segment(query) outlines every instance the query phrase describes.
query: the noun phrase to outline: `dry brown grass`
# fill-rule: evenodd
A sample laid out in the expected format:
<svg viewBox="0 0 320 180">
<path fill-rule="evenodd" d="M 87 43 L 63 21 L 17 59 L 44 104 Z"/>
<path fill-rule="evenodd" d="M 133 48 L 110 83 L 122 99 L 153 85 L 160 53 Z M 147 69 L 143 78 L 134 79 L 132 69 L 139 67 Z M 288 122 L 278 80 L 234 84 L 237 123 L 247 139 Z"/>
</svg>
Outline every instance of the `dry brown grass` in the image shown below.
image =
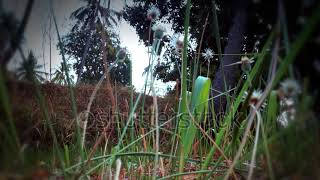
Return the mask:
<svg viewBox="0 0 320 180">
<path fill-rule="evenodd" d="M 35 145 L 39 144 L 45 146 L 50 145 L 51 136 L 45 125 L 43 115 L 35 94 L 35 86 L 28 82 L 14 81 L 7 82 L 7 87 L 10 93 L 10 99 L 13 113 L 17 128 L 19 133 L 20 139 L 26 143 Z M 75 118 L 72 114 L 70 95 L 69 91 L 67 87 L 50 83 L 41 84 L 41 90 L 46 102 L 46 107 L 49 113 L 60 143 L 70 143 L 75 133 Z M 97 139 L 99 135 L 107 125 L 111 117 L 112 108 L 109 90 L 104 84 L 98 92 L 91 108 L 91 112 L 89 116 L 87 132 L 87 141 L 93 143 Z M 116 100 L 117 107 L 120 114 L 120 120 L 124 122 L 127 120 L 129 110 L 130 92 L 126 87 L 113 86 L 112 89 L 114 97 Z M 77 111 L 80 122 L 80 126 L 90 97 L 95 86 L 93 85 L 80 85 L 74 88 L 76 99 Z M 167 97 L 165 98 L 159 98 L 159 111 L 170 114 L 174 113 L 173 108 L 175 99 L 172 97 Z M 151 112 L 152 105 L 153 101 L 151 96 L 146 96 L 145 107 L 145 112 Z M 109 135 L 115 142 L 117 138 L 115 133 Z M 144 122 L 150 122 L 150 116 L 145 116 Z M 136 113 L 141 111 L 139 104 Z M 111 128 L 106 132 L 114 132 Z M 136 92 L 134 95 L 134 101 L 137 96 Z M 113 128 L 116 126 L 110 126 Z"/>
</svg>

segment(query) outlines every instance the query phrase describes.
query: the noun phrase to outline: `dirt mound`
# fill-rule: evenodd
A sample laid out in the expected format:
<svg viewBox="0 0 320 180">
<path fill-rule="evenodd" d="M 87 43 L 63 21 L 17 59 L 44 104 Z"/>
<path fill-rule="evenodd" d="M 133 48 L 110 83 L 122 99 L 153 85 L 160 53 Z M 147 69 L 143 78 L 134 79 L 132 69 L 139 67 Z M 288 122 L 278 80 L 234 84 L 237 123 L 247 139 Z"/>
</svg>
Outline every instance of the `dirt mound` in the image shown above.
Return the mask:
<svg viewBox="0 0 320 180">
<path fill-rule="evenodd" d="M 73 88 L 76 101 L 77 117 L 73 114 L 70 92 L 68 87 L 50 83 L 42 84 L 39 88 L 44 99 L 45 103 L 45 107 L 41 107 L 38 99 L 36 95 L 36 88 L 32 83 L 17 81 L 7 82 L 7 87 L 12 108 L 11 109 L 20 138 L 25 143 L 46 146 L 52 142 L 52 137 L 46 125 L 46 120 L 44 115 L 44 111 L 48 111 L 49 116 L 60 143 L 70 143 L 75 134 L 76 118 L 79 121 L 80 127 L 84 127 L 85 112 L 91 95 L 94 89 L 94 85 L 81 85 Z M 116 113 L 112 113 L 112 106 L 109 94 L 110 90 L 103 85 L 98 92 L 95 99 L 92 104 L 91 110 L 88 116 L 87 131 L 87 141 L 95 140 L 103 130 L 107 126 L 110 137 L 117 139 L 115 130 L 116 124 L 107 125 L 111 119 L 115 119 L 115 123 L 120 123 L 120 127 L 125 125 L 128 118 L 130 99 L 130 92 L 129 88 L 113 86 L 112 90 L 116 103 Z M 145 96 L 145 103 L 143 120 L 139 120 L 142 105 L 140 100 L 134 115 L 136 124 L 142 125 L 146 128 L 151 128 L 153 119 L 152 113 L 153 101 L 151 96 Z M 158 98 L 159 111 L 167 117 L 171 117 L 174 113 L 173 109 L 175 98 L 169 97 L 164 98 Z M 134 93 L 134 103 L 139 94 Z M 140 99 L 144 99 L 142 95 Z"/>
</svg>

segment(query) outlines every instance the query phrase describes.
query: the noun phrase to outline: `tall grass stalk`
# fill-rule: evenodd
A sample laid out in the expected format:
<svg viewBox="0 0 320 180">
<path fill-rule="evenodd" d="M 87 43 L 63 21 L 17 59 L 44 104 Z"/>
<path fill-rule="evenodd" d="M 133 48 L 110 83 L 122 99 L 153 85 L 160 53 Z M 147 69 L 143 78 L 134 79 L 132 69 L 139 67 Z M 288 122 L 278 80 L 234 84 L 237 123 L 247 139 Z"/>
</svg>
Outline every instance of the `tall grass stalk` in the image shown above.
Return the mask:
<svg viewBox="0 0 320 180">
<path fill-rule="evenodd" d="M 251 180 L 253 175 L 253 171 L 256 163 L 256 155 L 258 142 L 260 129 L 260 125 L 262 120 L 260 112 L 253 106 L 252 105 L 252 110 L 256 113 L 257 119 L 256 117 L 257 121 L 256 130 L 254 142 L 253 152 L 252 154 L 250 166 L 248 176 L 248 180 Z"/>
<path fill-rule="evenodd" d="M 4 75 L 1 68 L 0 69 L 0 102 L 4 111 L 6 117 L 8 121 L 9 126 L 9 130 L 8 134 L 10 138 L 8 142 L 12 144 L 12 150 L 20 149 L 20 143 L 18 135 L 12 114 L 10 106 L 10 102 L 4 79 Z"/>
<path fill-rule="evenodd" d="M 273 180 L 275 179 L 274 173 L 272 165 L 270 152 L 269 149 L 267 142 L 267 136 L 264 129 L 265 127 L 263 121 L 261 121 L 261 132 L 263 140 L 263 145 L 264 147 L 267 160 L 268 171 L 270 179 Z M 270 128 L 275 128 L 275 126 L 267 126 L 268 128 L 272 127 Z M 268 101 L 269 103 L 271 102 L 269 101 Z"/>
<path fill-rule="evenodd" d="M 140 156 L 141 157 L 147 157 L 154 158 L 156 153 L 152 152 L 128 152 L 124 153 L 118 153 L 116 156 L 117 158 L 122 157 L 130 157 L 128 156 L 136 157 Z M 107 155 L 105 155 L 93 157 L 89 159 L 90 162 L 102 160 L 110 158 L 113 155 L 109 154 Z M 87 162 L 80 162 L 66 169 L 67 172 L 70 172 L 71 170 L 76 168 Z M 168 154 L 164 154 L 160 153 L 159 156 L 160 157 L 165 158 L 169 158 L 180 159 L 180 157 L 176 156 L 172 156 Z M 202 161 L 198 159 L 187 158 L 186 161 L 186 162 L 195 163 L 199 163 Z M 221 165 L 220 168 L 227 168 L 227 166 Z M 209 164 L 212 165 L 216 165 L 213 162 Z M 240 170 L 242 169 L 238 169 L 236 170 Z"/>
<path fill-rule="evenodd" d="M 160 137 L 159 126 L 159 119 L 158 106 L 157 97 L 154 85 L 155 77 L 153 74 L 153 67 L 156 56 L 157 58 L 158 48 L 159 50 L 161 40 L 158 40 L 157 38 L 156 47 L 152 49 L 155 49 L 155 51 L 153 51 L 151 67 L 150 66 L 151 80 L 151 86 L 153 97 L 153 102 L 155 118 L 156 134 L 155 151 L 154 168 L 153 175 L 153 179 L 156 179 L 158 166 L 159 156 L 159 141 Z"/>
<path fill-rule="evenodd" d="M 194 65 L 193 74 L 192 85 L 195 84 L 196 77 L 198 76 L 198 69 L 199 63 L 202 47 L 204 35 L 206 28 L 208 23 L 209 13 L 208 13 L 204 24 L 199 44 L 198 53 L 197 53 L 195 58 L 196 62 Z M 192 87 L 192 92 L 193 90 L 193 85 Z"/>
<path fill-rule="evenodd" d="M 138 142 L 142 140 L 146 137 L 150 135 L 155 132 L 156 129 L 154 128 L 147 132 L 143 135 L 142 135 L 138 138 L 135 141 L 131 142 L 127 145 L 121 149 L 119 149 L 116 153 L 115 150 L 109 155 L 107 155 L 108 158 L 101 163 L 99 164 L 95 167 L 89 170 L 89 172 L 87 172 L 87 174 L 95 170 L 105 163 L 105 162 L 110 160 L 111 158 L 115 158 L 117 156 L 121 153 L 128 149 L 132 146 L 136 144 Z M 73 169 L 78 167 L 84 163 L 81 162 L 79 163 L 78 163 L 69 168 L 66 169 L 67 172 L 72 170 Z M 169 123 L 176 119 L 176 117 L 172 117 L 174 118 L 171 118 L 167 121 L 161 124 L 160 127 L 163 127 Z M 177 116 L 179 117 L 183 114 L 179 114 Z M 136 107 L 136 103 L 134 106 L 134 110 Z M 115 148 L 120 148 L 120 145 L 117 147 Z M 159 155 L 160 157 L 160 154 Z"/>
<path fill-rule="evenodd" d="M 77 141 L 77 145 L 79 149 L 80 157 L 81 162 L 84 158 L 85 160 L 85 154 L 84 149 L 81 144 L 81 134 L 78 117 L 77 116 L 77 108 L 76 101 L 72 85 L 70 77 L 68 68 L 64 68 L 66 77 L 67 84 L 69 89 L 71 101 L 71 107 L 74 117 L 76 120 L 76 132 L 77 138 L 76 136 Z M 56 18 L 53 7 L 53 3 L 52 0 L 50 0 L 50 12 L 52 15 L 53 20 L 55 27 L 56 33 L 57 35 L 59 48 L 61 52 L 63 62 L 63 66 L 66 67 L 67 67 L 67 61 L 65 57 L 64 46 L 63 48 L 60 34 L 58 27 Z"/>
<path fill-rule="evenodd" d="M 219 28 L 217 12 L 216 7 L 217 7 L 216 4 L 215 0 L 212 1 L 213 5 L 212 7 L 213 16 L 214 22 L 213 20 L 214 30 L 214 34 L 216 42 L 216 43 L 218 50 L 218 57 L 220 64 L 221 71 L 223 79 L 224 87 L 224 91 L 226 92 L 228 87 L 227 86 L 225 77 L 224 68 L 222 53 L 222 49 L 221 46 Z M 226 104 L 229 104 L 229 96 L 227 96 L 227 99 L 228 103 Z"/>
<path fill-rule="evenodd" d="M 261 116 L 259 112 L 260 108 L 272 89 L 272 85 L 274 80 L 276 76 L 275 72 L 276 72 L 277 57 L 279 46 L 279 39 L 277 39 L 275 43 L 275 45 L 272 56 L 272 61 L 271 66 L 272 68 L 270 77 L 271 77 L 263 93 L 256 104 L 254 105 L 250 105 L 251 109 L 248 122 L 248 125 L 243 136 L 244 136 L 232 164 L 229 169 L 224 179 L 228 179 L 229 176 L 238 160 L 239 160 L 241 153 L 245 145 L 250 129 L 253 120 L 257 115 L 258 123 L 257 128 L 257 132 L 259 131 L 260 125 Z M 256 134 L 253 151 L 252 154 L 252 159 L 250 168 L 248 178 L 251 179 L 253 171 L 253 163 L 255 163 L 255 155 L 257 150 L 258 138 L 259 134 L 257 133 Z"/>
<path fill-rule="evenodd" d="M 184 26 L 184 44 L 182 58 L 181 77 L 181 89 L 179 107 L 178 114 L 183 114 L 183 116 L 186 115 L 188 103 L 187 105 L 187 56 L 188 58 L 187 53 L 188 38 L 189 32 L 190 14 L 191 4 L 191 0 L 187 0 L 185 17 Z M 182 159 L 179 164 L 179 171 L 180 173 L 183 172 L 183 165 L 184 163 Z M 184 147 L 180 146 L 180 149 L 179 147 L 182 157 L 180 158 L 184 158 L 183 153 L 183 151 Z M 179 119 L 179 132 L 180 130 L 180 124 L 182 119 L 180 117 Z M 180 131 L 179 134 L 181 133 Z M 182 145 L 184 144 L 179 144 Z"/>
<path fill-rule="evenodd" d="M 301 33 L 297 36 L 296 40 L 292 43 L 292 45 L 290 49 L 290 53 L 286 55 L 282 62 L 281 63 L 276 75 L 275 79 L 273 83 L 273 87 L 276 86 L 288 70 L 288 68 L 292 63 L 295 59 L 300 51 L 301 50 L 308 39 L 316 29 L 319 24 L 320 20 L 320 4 L 318 4 L 313 14 L 308 21 L 305 26 Z"/>
<path fill-rule="evenodd" d="M 82 137 L 81 144 L 82 148 L 84 148 L 85 138 L 86 134 L 87 124 L 89 116 L 91 109 L 92 104 L 97 94 L 97 93 L 101 87 L 104 80 L 107 76 L 107 75 L 111 70 L 119 61 L 118 58 L 111 66 L 107 68 L 105 72 L 99 80 L 97 84 L 96 84 L 94 89 L 89 99 L 89 102 L 88 102 L 85 114 L 84 124 Z M 111 95 L 112 97 L 112 94 Z"/>
<path fill-rule="evenodd" d="M 142 121 L 144 118 L 144 112 L 145 102 L 147 87 L 147 80 L 149 75 L 147 72 L 146 82 L 144 84 L 143 95 L 141 109 L 141 116 L 140 120 Z M 148 67 L 150 67 L 151 63 L 151 53 L 149 53 L 150 51 L 150 46 L 151 36 L 152 24 L 152 20 L 149 24 L 148 40 L 147 48 L 148 56 Z"/>
<path fill-rule="evenodd" d="M 234 168 L 240 157 L 243 149 L 246 144 L 248 138 L 249 132 L 250 134 L 250 129 L 254 120 L 256 113 L 252 111 L 251 110 L 247 124 L 246 129 L 243 136 L 241 143 L 235 156 L 224 178 L 224 180 L 230 179 L 229 178 L 230 174 L 232 173 Z"/>
<path fill-rule="evenodd" d="M 286 53 L 287 54 L 289 54 L 290 50 L 290 42 L 288 30 L 287 23 L 286 12 L 283 6 L 283 2 L 282 0 L 278 0 L 278 13 L 280 26 L 282 30 L 283 35 L 284 45 Z M 294 78 L 293 66 L 291 64 L 289 68 L 289 73 L 292 79 L 293 78 Z"/>
<path fill-rule="evenodd" d="M 45 122 L 48 127 L 52 137 L 53 138 L 54 150 L 57 154 L 60 161 L 62 168 L 64 174 L 65 171 L 65 164 L 62 152 L 61 152 L 59 143 L 58 142 L 54 127 L 49 114 L 48 109 L 47 111 L 45 100 L 43 96 L 41 91 L 40 86 L 37 81 L 33 81 L 33 83 L 35 86 L 35 91 L 37 99 L 38 102 L 41 110 L 44 116 Z"/>
<path fill-rule="evenodd" d="M 250 75 L 244 84 L 235 101 L 224 119 L 223 124 L 220 128 L 216 135 L 216 142 L 218 146 L 221 146 L 222 140 L 225 134 L 226 130 L 230 126 L 239 106 L 241 102 L 241 100 L 244 94 L 244 92 L 248 90 L 251 80 L 252 82 L 252 77 L 256 77 L 255 76 L 258 72 L 261 66 L 264 59 L 268 52 L 267 50 L 269 49 L 274 33 L 271 33 L 262 50 L 258 57 L 258 59 L 255 64 L 251 72 L 250 71 Z M 216 150 L 216 148 L 212 147 L 206 157 L 205 161 L 202 166 L 202 169 L 207 169 L 208 165 L 212 160 L 212 158 Z"/>
<path fill-rule="evenodd" d="M 64 159 L 63 154 L 60 149 L 60 146 L 58 142 L 56 133 L 55 132 L 51 118 L 48 111 L 44 96 L 43 95 L 41 91 L 40 82 L 35 79 L 37 78 L 33 77 L 32 76 L 31 82 L 34 86 L 35 90 L 36 99 L 39 104 L 40 110 L 42 113 L 44 117 L 44 120 L 45 124 L 49 129 L 51 135 L 53 139 L 53 150 L 58 156 L 58 158 L 62 167 L 63 173 L 64 175 L 65 171 L 65 163 Z M 23 53 L 22 49 L 20 49 L 21 56 L 24 62 L 25 61 L 26 61 L 25 55 Z"/>
<path fill-rule="evenodd" d="M 115 160 L 116 156 L 120 151 L 119 151 L 123 140 L 126 134 L 128 128 L 131 123 L 132 120 L 133 122 L 133 118 L 134 114 L 139 102 L 142 95 L 142 91 L 140 91 L 140 92 L 132 109 L 130 112 L 127 123 L 122 131 L 121 135 L 118 139 L 118 144 L 113 148 L 112 153 L 111 159 L 110 161 L 110 165 L 114 163 L 116 159 Z M 160 46 L 160 42 L 156 44 L 153 49 L 155 55 L 156 53 L 157 55 Z M 99 167 L 103 164 L 109 160 L 107 160 L 102 163 L 102 164 L 98 164 L 98 165 L 91 169 L 86 172 L 88 174 L 94 170 Z M 148 68 L 150 69 L 148 70 L 145 82 L 146 84 L 149 76 L 149 73 L 151 73 L 152 69 L 153 68 Z M 153 64 L 152 61 L 151 64 Z"/>
</svg>

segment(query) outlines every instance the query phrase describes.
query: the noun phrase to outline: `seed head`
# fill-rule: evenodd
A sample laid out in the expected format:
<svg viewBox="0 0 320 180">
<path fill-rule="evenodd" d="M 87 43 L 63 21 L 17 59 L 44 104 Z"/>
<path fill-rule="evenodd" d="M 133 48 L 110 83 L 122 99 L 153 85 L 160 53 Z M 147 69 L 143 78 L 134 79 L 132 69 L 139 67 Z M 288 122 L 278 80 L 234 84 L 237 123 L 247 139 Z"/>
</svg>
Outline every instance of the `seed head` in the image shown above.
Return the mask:
<svg viewBox="0 0 320 180">
<path fill-rule="evenodd" d="M 296 112 L 295 109 L 293 109 L 289 111 L 285 111 L 281 112 L 281 113 L 277 118 L 277 122 L 280 127 L 285 128 L 289 125 L 289 123 L 293 122 L 295 119 Z"/>
<path fill-rule="evenodd" d="M 203 56 L 205 60 L 209 61 L 213 58 L 213 54 L 214 54 L 213 50 L 209 48 L 206 48 L 204 52 L 203 54 L 202 52 L 202 56 Z"/>
<path fill-rule="evenodd" d="M 164 25 L 162 24 L 157 24 L 153 26 L 152 29 L 154 32 L 154 39 L 162 40 L 161 39 L 163 38 L 164 34 L 166 31 L 166 29 Z"/>
<path fill-rule="evenodd" d="M 116 57 L 119 62 L 122 62 L 126 59 L 127 55 L 127 50 L 124 48 L 122 48 L 117 52 Z"/>
<path fill-rule="evenodd" d="M 251 105 L 255 106 L 260 100 L 262 96 L 262 91 L 260 90 L 254 90 L 251 95 L 248 101 L 249 105 Z M 242 98 L 243 101 L 247 99 L 248 95 L 248 92 L 244 92 L 244 96 Z M 261 106 L 263 108 L 267 105 L 265 101 Z"/>
<path fill-rule="evenodd" d="M 177 39 L 175 43 L 175 50 L 178 55 L 180 55 L 182 53 L 184 45 L 184 42 L 181 40 Z"/>
<path fill-rule="evenodd" d="M 253 60 L 248 58 L 247 56 L 243 56 L 242 58 L 241 56 L 241 69 L 242 71 L 247 72 L 251 70 L 251 65 L 254 61 Z"/>
<path fill-rule="evenodd" d="M 288 113 L 285 111 L 283 112 L 278 116 L 276 121 L 277 121 L 278 126 L 281 126 L 279 127 L 284 128 L 288 126 L 289 122 Z"/>
<path fill-rule="evenodd" d="M 160 15 L 160 11 L 153 3 L 149 8 L 147 12 L 147 18 L 152 21 L 154 21 L 158 19 Z"/>
<path fill-rule="evenodd" d="M 281 83 L 280 86 L 280 90 L 282 94 L 286 97 L 295 97 L 299 94 L 301 93 L 301 89 L 299 84 L 298 84 L 296 80 L 288 79 L 287 79 Z"/>
<path fill-rule="evenodd" d="M 239 65 L 240 63 L 241 67 L 241 70 L 245 72 L 247 72 L 251 70 L 251 65 L 254 61 L 253 62 L 252 57 L 250 60 L 247 56 L 243 56 L 240 61 L 226 65 L 224 66 L 228 66 Z"/>
<path fill-rule="evenodd" d="M 293 98 L 282 98 L 280 101 L 280 106 L 282 110 L 288 111 L 295 108 L 295 102 Z"/>
<path fill-rule="evenodd" d="M 175 44 L 175 48 L 178 49 L 183 49 L 184 45 L 184 42 L 183 41 L 178 39 Z"/>
<path fill-rule="evenodd" d="M 257 90 L 253 91 L 253 92 L 249 100 L 249 104 L 256 105 L 260 99 L 262 95 L 262 91 L 260 90 Z"/>
</svg>

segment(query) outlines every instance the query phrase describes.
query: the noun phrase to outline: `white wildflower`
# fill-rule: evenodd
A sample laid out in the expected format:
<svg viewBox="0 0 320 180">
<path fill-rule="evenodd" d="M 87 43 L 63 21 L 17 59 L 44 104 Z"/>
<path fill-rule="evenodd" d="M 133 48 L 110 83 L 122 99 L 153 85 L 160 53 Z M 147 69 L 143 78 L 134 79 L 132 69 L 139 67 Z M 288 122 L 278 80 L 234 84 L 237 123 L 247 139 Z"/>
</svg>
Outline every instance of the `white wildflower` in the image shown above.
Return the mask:
<svg viewBox="0 0 320 180">
<path fill-rule="evenodd" d="M 254 90 L 251 95 L 249 99 L 248 100 L 249 105 L 251 105 L 255 106 L 261 99 L 262 95 L 262 91 L 260 90 Z M 249 92 L 248 94 L 248 92 L 244 92 L 244 96 L 242 97 L 242 101 L 245 101 L 248 97 Z M 264 102 L 261 106 L 263 109 L 266 105 L 266 102 Z"/>
<path fill-rule="evenodd" d="M 257 101 L 260 101 L 262 95 L 262 91 L 260 90 L 257 90 L 253 91 L 253 92 L 249 100 L 249 104 L 255 105 L 259 102 Z"/>
<path fill-rule="evenodd" d="M 301 89 L 299 83 L 298 85 L 297 81 L 291 79 L 287 79 L 281 83 L 280 86 L 280 90 L 282 94 L 286 97 L 295 97 L 299 94 L 301 93 Z"/>
<path fill-rule="evenodd" d="M 174 54 L 178 55 L 179 56 L 181 55 L 183 51 L 184 43 L 183 38 L 179 37 L 182 35 L 178 34 L 174 34 L 171 39 L 170 42 L 170 44 L 173 48 L 174 46 Z"/>
<path fill-rule="evenodd" d="M 280 127 L 285 128 L 289 125 L 289 123 L 293 122 L 294 121 L 296 112 L 295 109 L 293 109 L 289 111 L 285 111 L 281 112 L 281 113 L 277 118 L 277 122 Z"/>
<path fill-rule="evenodd" d="M 149 8 L 147 12 L 147 17 L 149 20 L 154 21 L 158 19 L 160 15 L 160 11 L 159 8 L 157 8 L 153 3 Z"/>
<path fill-rule="evenodd" d="M 253 60 L 248 58 L 247 56 L 243 56 L 242 58 L 241 56 L 241 69 L 242 71 L 247 72 L 251 70 L 251 65 L 254 61 Z"/>
<path fill-rule="evenodd" d="M 181 55 L 181 54 L 183 50 L 184 44 L 183 40 L 179 39 L 178 37 L 174 37 L 172 40 L 172 44 L 171 45 L 175 47 L 175 51 L 177 55 Z"/>
<path fill-rule="evenodd" d="M 288 115 L 286 111 L 282 112 L 277 118 L 277 123 L 280 127 L 284 128 L 288 126 L 289 122 L 288 121 Z"/>
<path fill-rule="evenodd" d="M 213 58 L 213 54 L 214 54 L 213 50 L 209 48 L 206 48 L 204 51 L 204 53 L 202 53 L 202 57 L 203 56 L 205 60 L 209 61 Z"/>
<path fill-rule="evenodd" d="M 182 50 L 184 46 L 184 42 L 183 41 L 178 39 L 175 44 L 175 48 L 179 50 Z"/>
<path fill-rule="evenodd" d="M 154 39 L 158 39 L 159 40 L 163 38 L 164 34 L 166 31 L 166 29 L 164 25 L 162 24 L 155 24 L 152 28 L 152 29 L 154 32 Z"/>
<path fill-rule="evenodd" d="M 284 110 L 289 110 L 294 108 L 295 103 L 293 99 L 292 98 L 286 99 L 288 98 L 284 98 L 280 100 L 280 107 Z"/>
<path fill-rule="evenodd" d="M 277 122 L 280 127 L 284 128 L 288 126 L 289 124 L 290 123 L 295 120 L 296 112 L 295 103 L 296 105 L 295 99 L 291 97 L 289 98 L 282 97 L 280 101 L 280 106 L 281 112 L 279 116 L 277 118 Z"/>
</svg>

